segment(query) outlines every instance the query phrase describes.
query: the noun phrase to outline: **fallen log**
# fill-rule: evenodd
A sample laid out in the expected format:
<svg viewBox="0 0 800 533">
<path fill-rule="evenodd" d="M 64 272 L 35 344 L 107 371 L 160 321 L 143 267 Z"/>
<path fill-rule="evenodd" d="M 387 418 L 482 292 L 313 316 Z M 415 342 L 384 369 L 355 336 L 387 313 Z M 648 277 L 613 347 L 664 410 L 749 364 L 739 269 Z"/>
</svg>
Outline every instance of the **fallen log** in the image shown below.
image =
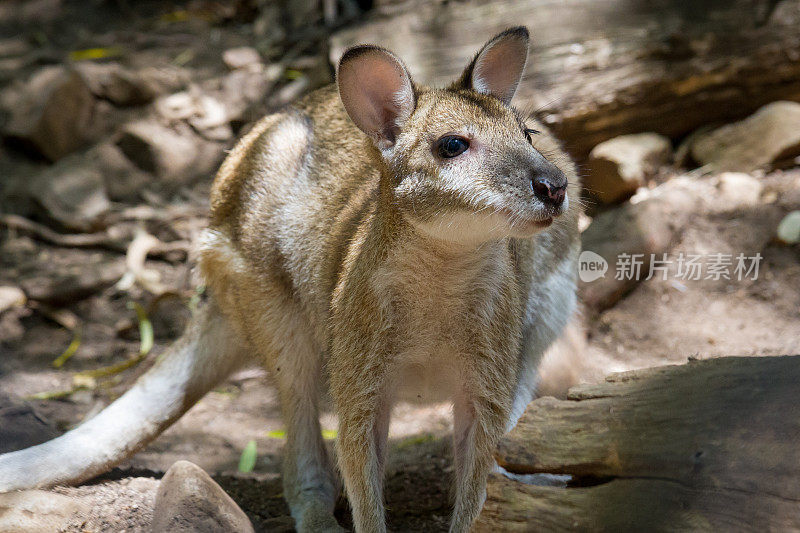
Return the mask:
<svg viewBox="0 0 800 533">
<path fill-rule="evenodd" d="M 800 409 L 796 400 L 800 377 L 800 356 L 778 357 L 733 357 L 691 362 L 685 365 L 662 367 L 611 375 L 604 383 L 573 388 L 565 401 L 542 397 L 531 404 L 516 428 L 501 442 L 496 455 L 499 464 L 511 472 L 522 474 L 546 473 L 572 475 L 572 482 L 565 488 L 528 485 L 499 475 L 489 479 L 487 500 L 475 531 L 575 531 L 683 530 L 760 531 L 800 529 Z"/>
<path fill-rule="evenodd" d="M 575 157 L 584 158 L 597 143 L 622 134 L 654 131 L 676 139 L 701 125 L 743 118 L 765 103 L 777 100 L 800 100 L 800 0 L 717 0 L 632 2 L 628 0 L 468 0 L 456 2 L 409 2 L 384 8 L 370 16 L 365 22 L 335 33 L 330 40 L 330 59 L 335 63 L 347 47 L 359 43 L 377 43 L 393 50 L 406 62 L 417 81 L 442 85 L 455 78 L 485 40 L 508 26 L 527 25 L 532 35 L 531 54 L 516 101 L 521 107 L 532 109 L 551 125 Z"/>
</svg>

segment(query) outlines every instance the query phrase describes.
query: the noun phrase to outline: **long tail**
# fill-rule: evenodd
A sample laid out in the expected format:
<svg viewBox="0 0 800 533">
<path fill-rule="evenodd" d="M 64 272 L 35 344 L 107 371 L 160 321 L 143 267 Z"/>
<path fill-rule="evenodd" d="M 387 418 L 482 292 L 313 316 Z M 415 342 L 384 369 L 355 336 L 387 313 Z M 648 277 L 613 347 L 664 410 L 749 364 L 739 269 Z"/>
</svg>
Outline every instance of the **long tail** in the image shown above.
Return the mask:
<svg viewBox="0 0 800 533">
<path fill-rule="evenodd" d="M 130 390 L 97 415 L 64 435 L 42 444 L 18 451 L 0 455 L 0 492 L 81 482 L 106 471 L 132 455 L 160 434 L 221 380 L 226 377 L 241 364 L 246 355 L 235 333 L 212 302 L 198 312 L 182 337 L 162 355 L 156 365 L 140 378 Z"/>
</svg>

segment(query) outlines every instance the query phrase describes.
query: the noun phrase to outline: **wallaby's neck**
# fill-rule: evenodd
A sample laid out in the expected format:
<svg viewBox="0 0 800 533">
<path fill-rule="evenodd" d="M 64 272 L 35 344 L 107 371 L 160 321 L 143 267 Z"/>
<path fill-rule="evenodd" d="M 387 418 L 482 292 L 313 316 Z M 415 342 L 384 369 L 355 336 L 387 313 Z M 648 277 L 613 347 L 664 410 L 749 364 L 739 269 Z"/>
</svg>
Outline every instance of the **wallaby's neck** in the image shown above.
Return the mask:
<svg viewBox="0 0 800 533">
<path fill-rule="evenodd" d="M 493 257 L 498 258 L 507 254 L 509 246 L 509 238 L 481 241 L 466 239 L 462 242 L 447 240 L 430 235 L 415 227 L 408 221 L 394 200 L 392 191 L 393 183 L 387 167 L 383 165 L 380 183 L 380 192 L 376 214 L 376 218 L 385 238 L 383 242 L 390 243 L 390 251 L 397 260 L 401 258 L 398 254 L 408 257 L 401 260 L 412 262 L 419 261 L 421 266 L 435 264 L 448 265 L 448 267 L 478 265 Z"/>
</svg>

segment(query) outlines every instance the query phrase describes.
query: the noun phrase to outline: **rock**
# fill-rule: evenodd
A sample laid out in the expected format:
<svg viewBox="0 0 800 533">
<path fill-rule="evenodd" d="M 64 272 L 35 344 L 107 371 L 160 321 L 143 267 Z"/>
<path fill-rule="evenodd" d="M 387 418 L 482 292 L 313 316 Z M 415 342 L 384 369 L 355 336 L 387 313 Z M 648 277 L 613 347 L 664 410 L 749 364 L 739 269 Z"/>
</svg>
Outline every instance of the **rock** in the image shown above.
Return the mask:
<svg viewBox="0 0 800 533">
<path fill-rule="evenodd" d="M 204 95 L 198 98 L 195 115 L 189 118 L 188 122 L 196 131 L 205 138 L 214 141 L 223 141 L 233 137 L 233 132 L 229 124 L 229 119 L 226 108 L 216 99 L 206 95 Z"/>
<path fill-rule="evenodd" d="M 8 38 L 0 39 L 0 57 L 4 58 L 9 57 L 21 56 L 31 51 L 32 46 L 24 37 L 14 37 Z"/>
<path fill-rule="evenodd" d="M 733 170 L 745 172 L 757 169 L 779 166 L 800 154 L 800 103 L 784 101 L 780 101 L 766 105 L 749 117 L 739 122 L 729 124 L 697 136 L 691 146 L 691 155 L 695 161 L 714 170 Z"/>
<path fill-rule="evenodd" d="M 131 162 L 116 144 L 109 142 L 94 146 L 86 155 L 87 163 L 100 171 L 103 177 L 106 193 L 111 200 L 116 201 L 135 203 L 140 201 L 142 191 L 154 181 L 153 175 L 143 171 Z"/>
<path fill-rule="evenodd" d="M 15 265 L 15 271 L 9 271 L 29 299 L 54 305 L 68 303 L 73 304 L 77 301 L 96 293 L 116 283 L 126 271 L 125 258 L 118 254 L 67 248 L 38 248 L 33 251 L 20 256 Z"/>
<path fill-rule="evenodd" d="M 33 151 L 52 161 L 57 160 L 96 139 L 105 130 L 105 120 L 89 87 L 84 79 L 78 72 L 61 67 L 46 67 L 37 72 L 23 85 L 4 98 L 4 106 L 9 108 L 10 118 L 3 131 L 3 135 L 11 142 L 25 149 Z"/>
<path fill-rule="evenodd" d="M 38 490 L 25 491 L 0 494 L 0 531 L 7 533 L 38 533 L 46 531 L 61 531 L 70 525 L 71 521 L 77 517 L 88 515 L 90 510 L 88 505 L 78 500 L 64 495 Z"/>
<path fill-rule="evenodd" d="M 213 174 L 224 157 L 224 150 L 222 145 L 205 140 L 195 134 L 189 126 L 183 123 L 176 124 L 173 128 L 167 127 L 154 120 L 147 119 L 126 125 L 116 144 L 128 158 L 142 170 L 153 173 L 162 180 L 162 185 L 169 188 L 187 184 L 194 178 Z"/>
<path fill-rule="evenodd" d="M 86 81 L 92 92 L 98 97 L 108 100 L 114 104 L 120 106 L 142 105 L 151 102 L 155 97 L 158 91 L 156 84 L 147 77 L 124 68 L 116 63 L 101 63 L 83 62 L 76 67 Z"/>
<path fill-rule="evenodd" d="M 30 197 L 44 210 L 44 214 L 70 230 L 85 232 L 94 230 L 99 224 L 99 219 L 110 209 L 110 202 L 106 194 L 104 176 L 100 168 L 80 154 L 75 154 L 42 171 L 31 180 L 29 190 Z"/>
<path fill-rule="evenodd" d="M 189 91 L 183 91 L 160 98 L 155 104 L 155 107 L 160 116 L 169 121 L 186 120 L 195 114 L 196 108 L 194 97 Z"/>
<path fill-rule="evenodd" d="M 271 65 L 260 71 L 253 71 L 241 69 L 232 72 L 223 78 L 220 91 L 216 96 L 225 106 L 230 121 L 237 123 L 246 123 L 259 119 L 264 110 L 258 109 L 265 105 L 267 96 L 277 80 L 283 72 L 283 68 L 277 65 Z"/>
<path fill-rule="evenodd" d="M 649 272 L 651 254 L 659 254 L 667 252 L 676 236 L 700 203 L 700 199 L 695 191 L 696 182 L 688 178 L 675 178 L 633 200 L 638 200 L 604 212 L 596 217 L 582 235 L 583 249 L 582 260 L 587 257 L 597 261 L 596 257 L 588 253 L 599 255 L 607 264 L 607 270 L 602 277 L 588 281 L 582 281 L 579 286 L 580 298 L 590 310 L 599 311 L 609 308 L 647 276 Z M 627 261 L 627 256 L 633 265 L 635 254 L 641 261 L 639 276 L 617 278 L 617 261 Z"/>
<path fill-rule="evenodd" d="M 261 67 L 261 57 L 258 51 L 251 47 L 238 47 L 225 50 L 223 53 L 223 61 L 228 68 L 232 70 L 247 68 L 254 66 Z"/>
<path fill-rule="evenodd" d="M 718 176 L 717 186 L 718 194 L 715 200 L 725 206 L 729 206 L 733 208 L 750 207 L 758 204 L 763 188 L 762 182 L 748 174 L 742 173 L 727 172 Z"/>
<path fill-rule="evenodd" d="M 590 153 L 588 174 L 584 180 L 584 186 L 602 202 L 606 204 L 619 202 L 633 195 L 639 187 L 645 185 L 646 179 L 654 175 L 659 167 L 668 163 L 672 155 L 671 143 L 666 137 L 653 133 L 640 133 L 642 134 L 623 135 L 598 144 Z"/>
<path fill-rule="evenodd" d="M 48 441 L 60 435 L 54 424 L 40 416 L 28 403 L 13 398 L 4 394 L 0 394 L 0 454 L 22 449 Z"/>
<path fill-rule="evenodd" d="M 239 507 L 209 475 L 198 466 L 188 461 L 178 461 L 170 467 L 161 481 L 156 498 L 152 528 L 155 533 L 168 532 L 172 533 L 185 532 L 223 532 L 227 531 L 240 533 L 253 532 L 253 527 L 248 517 Z"/>
<path fill-rule="evenodd" d="M 796 210 L 787 214 L 781 221 L 777 229 L 777 236 L 778 240 L 786 244 L 796 244 L 800 242 L 800 211 Z"/>
<path fill-rule="evenodd" d="M 24 292 L 17 287 L 11 286 L 0 286 L 0 313 L 11 308 L 25 306 L 26 300 Z"/>
</svg>

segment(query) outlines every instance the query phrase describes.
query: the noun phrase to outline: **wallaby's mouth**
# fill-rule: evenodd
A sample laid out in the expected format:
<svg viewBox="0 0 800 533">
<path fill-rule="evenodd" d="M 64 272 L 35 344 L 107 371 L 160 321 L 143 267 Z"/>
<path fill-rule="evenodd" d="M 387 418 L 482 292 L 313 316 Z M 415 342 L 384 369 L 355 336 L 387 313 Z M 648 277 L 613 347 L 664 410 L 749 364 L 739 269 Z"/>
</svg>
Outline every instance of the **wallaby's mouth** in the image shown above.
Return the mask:
<svg viewBox="0 0 800 533">
<path fill-rule="evenodd" d="M 532 231 L 546 229 L 552 224 L 554 215 L 541 218 L 532 218 L 505 208 L 500 211 L 508 221 L 510 226 L 515 229 L 525 231 Z"/>
</svg>

